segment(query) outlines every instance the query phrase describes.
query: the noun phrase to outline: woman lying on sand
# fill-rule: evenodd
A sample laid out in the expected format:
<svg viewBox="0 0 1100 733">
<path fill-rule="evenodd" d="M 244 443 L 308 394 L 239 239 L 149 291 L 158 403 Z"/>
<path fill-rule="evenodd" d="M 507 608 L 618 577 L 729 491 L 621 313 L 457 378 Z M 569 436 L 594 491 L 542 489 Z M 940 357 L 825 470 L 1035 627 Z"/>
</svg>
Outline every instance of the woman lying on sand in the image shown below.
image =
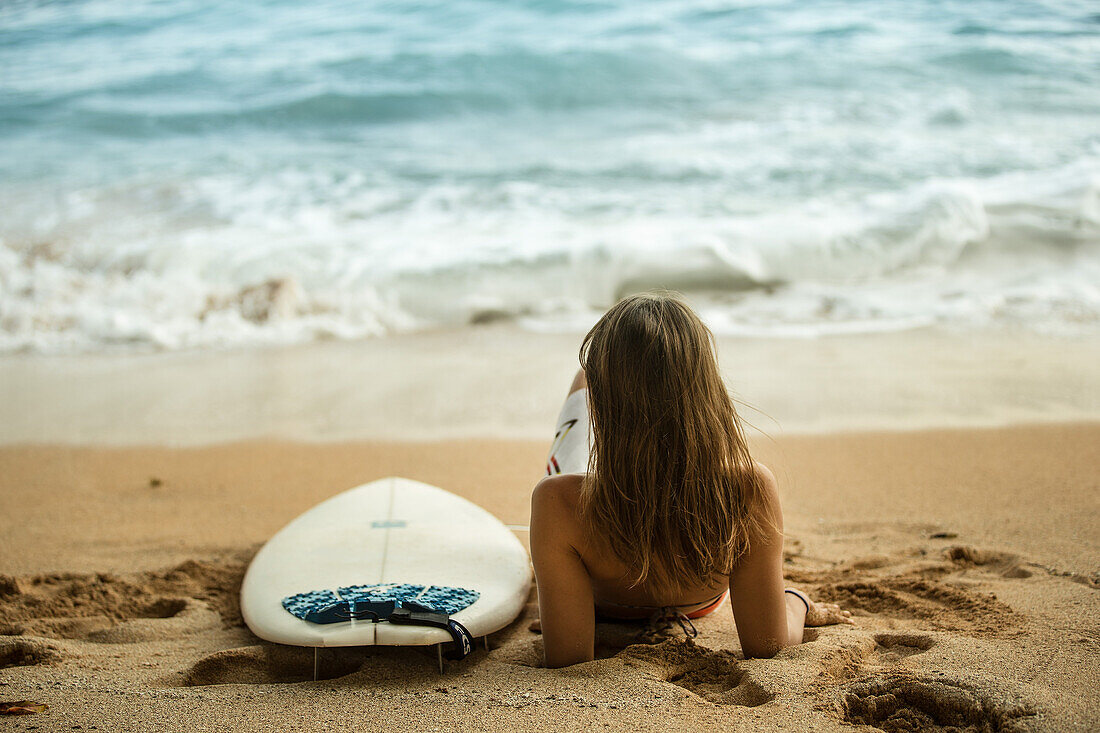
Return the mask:
<svg viewBox="0 0 1100 733">
<path fill-rule="evenodd" d="M 581 349 L 581 368 L 563 407 L 546 477 L 533 489 L 531 541 L 547 667 L 562 667 L 593 659 L 595 617 L 614 619 L 677 619 L 687 630 L 691 620 L 717 610 L 729 592 L 742 649 L 746 657 L 771 657 L 784 647 L 802 643 L 804 627 L 854 622 L 834 604 L 815 603 L 799 590 L 783 588 L 783 524 L 775 480 L 767 468 L 751 460 L 739 420 L 718 369 L 712 334 L 687 305 L 671 295 L 645 294 L 624 299 L 609 310 L 586 336 Z"/>
</svg>

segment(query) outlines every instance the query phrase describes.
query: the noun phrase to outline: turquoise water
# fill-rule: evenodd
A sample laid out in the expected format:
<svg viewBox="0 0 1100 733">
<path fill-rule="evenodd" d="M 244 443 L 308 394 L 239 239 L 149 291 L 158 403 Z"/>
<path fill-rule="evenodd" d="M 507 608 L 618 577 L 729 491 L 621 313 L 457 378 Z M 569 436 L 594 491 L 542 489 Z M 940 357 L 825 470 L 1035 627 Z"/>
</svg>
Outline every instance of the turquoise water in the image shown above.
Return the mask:
<svg viewBox="0 0 1100 733">
<path fill-rule="evenodd" d="M 721 332 L 786 336 L 902 329 L 934 324 L 957 328 L 1020 328 L 1090 334 L 1100 329 L 1100 11 L 1085 2 L 531 2 L 238 3 L 97 1 L 62 3 L 8 2 L 0 14 L 0 350 L 55 352 L 127 348 L 179 348 L 376 336 L 508 317 L 531 329 L 578 330 L 621 294 L 654 286 L 685 290 Z"/>
</svg>

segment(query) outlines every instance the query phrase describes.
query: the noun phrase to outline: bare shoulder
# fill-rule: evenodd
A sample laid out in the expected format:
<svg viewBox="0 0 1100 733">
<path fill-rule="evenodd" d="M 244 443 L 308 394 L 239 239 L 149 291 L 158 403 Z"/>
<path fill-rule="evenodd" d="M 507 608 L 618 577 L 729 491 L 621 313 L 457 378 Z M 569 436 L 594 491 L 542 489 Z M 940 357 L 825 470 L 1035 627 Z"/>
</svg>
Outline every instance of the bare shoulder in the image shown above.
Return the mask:
<svg viewBox="0 0 1100 733">
<path fill-rule="evenodd" d="M 765 526 L 770 526 L 780 533 L 782 532 L 783 519 L 777 480 L 771 470 L 766 466 L 758 461 L 753 461 L 753 468 L 760 490 L 760 504 L 758 510 Z"/>
<path fill-rule="evenodd" d="M 532 494 L 533 502 L 544 503 L 562 503 L 575 505 L 579 499 L 583 474 L 560 474 L 545 477 L 536 484 Z"/>
<path fill-rule="evenodd" d="M 752 462 L 753 473 L 762 481 L 774 483 L 775 481 L 775 477 L 773 473 L 766 465 L 759 461 L 754 459 Z"/>
<path fill-rule="evenodd" d="M 532 524 L 558 524 L 563 522 L 572 524 L 577 514 L 583 476 L 579 474 L 562 474 L 543 478 L 534 488 L 532 495 Z"/>
<path fill-rule="evenodd" d="M 773 500 L 778 503 L 778 483 L 772 471 L 766 466 L 758 461 L 753 461 L 753 467 L 754 473 L 758 481 L 768 500 Z"/>
</svg>

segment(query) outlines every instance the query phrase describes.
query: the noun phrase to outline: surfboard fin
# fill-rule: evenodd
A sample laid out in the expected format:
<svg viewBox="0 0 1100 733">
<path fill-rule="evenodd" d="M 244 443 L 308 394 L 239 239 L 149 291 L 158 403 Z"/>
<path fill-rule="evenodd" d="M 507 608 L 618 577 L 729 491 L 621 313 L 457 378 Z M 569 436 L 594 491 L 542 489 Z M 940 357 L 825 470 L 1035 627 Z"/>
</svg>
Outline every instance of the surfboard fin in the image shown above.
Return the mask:
<svg viewBox="0 0 1100 733">
<path fill-rule="evenodd" d="M 470 654 L 473 648 L 473 638 L 469 631 L 459 622 L 451 618 L 448 614 L 410 602 L 404 602 L 401 607 L 393 610 L 388 619 L 390 623 L 395 624 L 431 626 L 447 630 L 451 635 L 454 642 L 454 648 L 447 653 L 446 657 L 451 660 L 461 660 Z"/>
</svg>

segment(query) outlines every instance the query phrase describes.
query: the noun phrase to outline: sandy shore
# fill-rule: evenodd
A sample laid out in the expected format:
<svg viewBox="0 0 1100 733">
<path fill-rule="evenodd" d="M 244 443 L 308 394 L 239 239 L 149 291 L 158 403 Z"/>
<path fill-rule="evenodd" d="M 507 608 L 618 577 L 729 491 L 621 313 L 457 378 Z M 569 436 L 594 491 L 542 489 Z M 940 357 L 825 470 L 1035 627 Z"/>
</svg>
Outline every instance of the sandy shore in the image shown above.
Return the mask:
<svg viewBox="0 0 1100 733">
<path fill-rule="evenodd" d="M 577 336 L 528 334 L 504 325 L 457 332 L 273 350 L 66 358 L 0 357 L 0 588 L 0 701 L 28 698 L 50 704 L 48 713 L 4 720 L 14 730 L 222 731 L 377 729 L 442 730 L 848 730 L 853 723 L 906 731 L 935 723 L 961 730 L 1092 730 L 1100 723 L 1100 369 L 1100 344 L 1093 340 L 924 331 L 803 341 L 720 339 L 719 350 L 727 381 L 757 409 L 747 409 L 756 455 L 774 469 L 781 483 L 788 536 L 786 570 L 791 583 L 852 609 L 859 627 L 823 629 L 812 641 L 766 661 L 742 660 L 729 607 L 699 622 L 699 638 L 639 645 L 635 626 L 600 625 L 598 661 L 559 672 L 539 668 L 540 638 L 528 630 L 536 601 L 485 650 L 438 676 L 429 652 L 395 649 L 326 651 L 320 681 L 312 682 L 312 652 L 262 643 L 242 625 L 237 600 L 241 576 L 257 548 L 290 519 L 328 496 L 382 476 L 401 475 L 439 485 L 479 503 L 511 526 L 528 524 L 528 490 L 540 478 L 551 422 L 575 367 Z"/>
<path fill-rule="evenodd" d="M 351 342 L 325 342 L 301 347 L 136 355 L 94 355 L 77 357 L 9 356 L 0 358 L 0 444 L 30 442 L 45 443 L 197 445 L 264 438 L 324 442 L 356 440 L 543 439 L 576 369 L 579 334 L 537 334 L 500 324 L 463 330 Z M 720 338 L 717 347 L 727 383 L 746 403 L 742 416 L 768 434 L 990 426 L 1100 420 L 1100 339 L 1073 339 L 1031 334 L 957 333 L 930 330 L 811 339 Z"/>
<path fill-rule="evenodd" d="M 538 668 L 539 637 L 527 630 L 535 606 L 469 659 L 439 677 L 428 654 L 415 650 L 350 650 L 324 653 L 321 681 L 312 682 L 310 652 L 261 643 L 242 626 L 235 595 L 247 561 L 262 542 L 287 521 L 327 495 L 394 473 L 442 485 L 490 509 L 507 524 L 527 524 L 527 492 L 540 473 L 545 441 L 346 442 L 324 444 L 265 440 L 192 448 L 15 446 L 0 449 L 0 490 L 7 520 L 0 529 L 1 700 L 31 698 L 50 704 L 48 713 L 4 721 L 12 730 L 327 730 L 400 726 L 412 730 L 507 730 L 614 729 L 663 730 L 846 730 L 851 722 L 889 728 L 934 720 L 969 730 L 1090 730 L 1100 721 L 1100 625 L 1098 618 L 1100 423 L 1003 428 L 795 436 L 757 441 L 756 453 L 780 475 L 788 529 L 787 572 L 790 582 L 854 610 L 858 628 L 826 627 L 815 640 L 768 660 L 742 660 L 729 607 L 698 623 L 699 639 L 635 645 L 635 627 L 600 626 L 601 659 L 562 672 Z"/>
</svg>

